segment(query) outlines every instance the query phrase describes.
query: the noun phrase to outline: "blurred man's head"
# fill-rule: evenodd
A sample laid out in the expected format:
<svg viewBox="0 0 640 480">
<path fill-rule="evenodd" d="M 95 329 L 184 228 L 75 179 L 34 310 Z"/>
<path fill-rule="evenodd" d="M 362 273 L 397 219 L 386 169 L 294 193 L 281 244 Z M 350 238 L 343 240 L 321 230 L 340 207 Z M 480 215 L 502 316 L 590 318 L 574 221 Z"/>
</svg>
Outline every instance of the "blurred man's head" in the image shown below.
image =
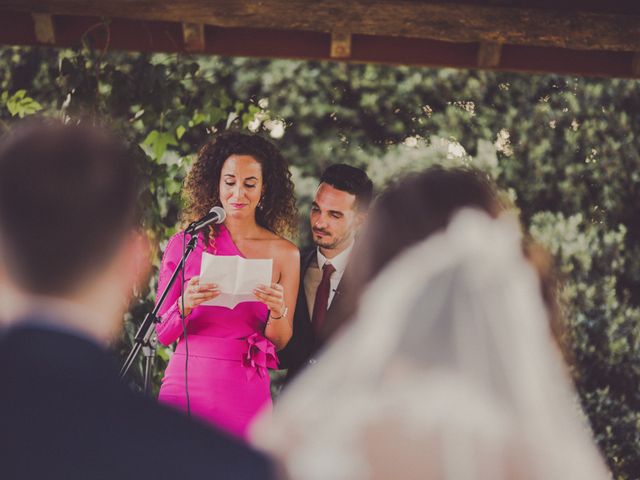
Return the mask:
<svg viewBox="0 0 640 480">
<path fill-rule="evenodd" d="M 353 242 L 355 235 L 365 219 L 373 194 L 373 186 L 371 181 L 363 170 L 344 164 L 337 164 L 328 167 L 322 175 L 311 209 L 310 219 L 313 238 L 314 242 L 325 256 L 332 258 L 343 251 Z"/>
<path fill-rule="evenodd" d="M 380 195 L 364 229 L 362 240 L 357 251 L 358 269 L 362 274 L 359 280 L 363 285 L 371 280 L 394 258 L 404 250 L 447 227 L 456 212 L 463 208 L 476 208 L 495 218 L 504 210 L 499 198 L 496 187 L 485 172 L 471 168 L 446 168 L 435 166 L 422 172 L 409 175 L 390 187 Z"/>
<path fill-rule="evenodd" d="M 99 283 L 106 302 L 124 293 L 134 280 L 134 269 L 139 266 L 140 241 L 134 241 L 138 184 L 134 161 L 123 144 L 102 130 L 86 124 L 71 125 L 56 121 L 33 120 L 19 125 L 0 140 L 0 242 L 6 279 L 18 291 L 27 295 L 45 296 L 77 301 L 91 293 Z"/>
</svg>

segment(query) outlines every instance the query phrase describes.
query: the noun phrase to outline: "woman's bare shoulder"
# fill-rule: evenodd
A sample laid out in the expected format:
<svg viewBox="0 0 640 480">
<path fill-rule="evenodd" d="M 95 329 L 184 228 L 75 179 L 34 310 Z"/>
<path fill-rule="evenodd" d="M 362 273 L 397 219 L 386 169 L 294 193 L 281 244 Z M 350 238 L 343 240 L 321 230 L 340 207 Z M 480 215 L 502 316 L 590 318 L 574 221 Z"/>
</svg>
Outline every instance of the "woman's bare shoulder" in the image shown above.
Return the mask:
<svg viewBox="0 0 640 480">
<path fill-rule="evenodd" d="M 290 261 L 295 259 L 299 259 L 299 249 L 293 242 L 272 232 L 265 233 L 265 239 L 268 243 L 274 257 L 282 258 L 282 259 Z"/>
<path fill-rule="evenodd" d="M 273 257 L 275 261 L 280 267 L 281 271 L 286 271 L 288 275 L 298 271 L 300 267 L 300 252 L 296 245 L 290 241 L 281 237 L 274 241 Z"/>
</svg>

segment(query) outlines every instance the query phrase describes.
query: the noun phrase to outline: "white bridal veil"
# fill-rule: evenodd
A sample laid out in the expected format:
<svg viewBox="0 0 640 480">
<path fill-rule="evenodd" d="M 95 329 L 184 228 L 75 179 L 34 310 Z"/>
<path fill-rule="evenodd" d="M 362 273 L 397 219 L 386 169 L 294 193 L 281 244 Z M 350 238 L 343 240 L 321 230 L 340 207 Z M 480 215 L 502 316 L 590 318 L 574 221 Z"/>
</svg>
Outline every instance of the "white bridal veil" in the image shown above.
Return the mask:
<svg viewBox="0 0 640 480">
<path fill-rule="evenodd" d="M 609 478 L 593 443 L 551 337 L 536 273 L 523 257 L 518 226 L 507 218 L 495 220 L 473 209 L 459 212 L 446 230 L 407 251 L 385 269 L 371 284 L 350 327 L 325 351 L 318 364 L 307 370 L 282 396 L 272 416 L 261 419 L 254 429 L 256 444 L 276 455 L 290 478 L 305 480 L 411 479 L 442 480 L 584 480 Z"/>
</svg>

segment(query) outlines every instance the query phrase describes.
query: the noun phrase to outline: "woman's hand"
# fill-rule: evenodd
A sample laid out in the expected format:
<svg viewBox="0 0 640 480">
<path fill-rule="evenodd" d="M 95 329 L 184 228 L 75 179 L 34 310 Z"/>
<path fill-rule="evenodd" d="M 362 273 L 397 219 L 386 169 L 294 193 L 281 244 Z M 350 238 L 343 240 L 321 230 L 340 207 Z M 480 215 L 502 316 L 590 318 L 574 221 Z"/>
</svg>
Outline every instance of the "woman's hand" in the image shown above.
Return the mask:
<svg viewBox="0 0 640 480">
<path fill-rule="evenodd" d="M 218 296 L 221 292 L 217 284 L 209 283 L 200 283 L 199 276 L 193 276 L 187 283 L 184 293 L 184 317 L 188 316 L 194 308 L 201 304 Z M 178 297 L 178 307 L 182 312 L 183 303 L 182 299 Z"/>
<path fill-rule="evenodd" d="M 283 286 L 277 283 L 272 283 L 269 285 L 260 285 L 252 291 L 256 297 L 268 307 L 271 318 L 279 318 L 283 316 L 285 309 L 284 290 Z"/>
</svg>

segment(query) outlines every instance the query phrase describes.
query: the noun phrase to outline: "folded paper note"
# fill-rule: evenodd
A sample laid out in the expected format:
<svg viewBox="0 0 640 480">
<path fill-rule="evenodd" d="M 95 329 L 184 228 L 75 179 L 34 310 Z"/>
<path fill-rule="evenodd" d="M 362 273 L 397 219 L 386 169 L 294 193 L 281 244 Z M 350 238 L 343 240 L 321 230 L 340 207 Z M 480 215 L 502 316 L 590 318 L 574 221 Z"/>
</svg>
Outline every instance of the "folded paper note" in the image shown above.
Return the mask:
<svg viewBox="0 0 640 480">
<path fill-rule="evenodd" d="M 248 259 L 238 256 L 219 256 L 203 253 L 200 274 L 200 283 L 216 283 L 220 288 L 221 294 L 217 297 L 202 304 L 208 306 L 222 306 L 233 309 L 238 303 L 250 301 L 259 301 L 252 292 L 259 284 L 270 285 L 272 278 L 273 259 Z"/>
</svg>

